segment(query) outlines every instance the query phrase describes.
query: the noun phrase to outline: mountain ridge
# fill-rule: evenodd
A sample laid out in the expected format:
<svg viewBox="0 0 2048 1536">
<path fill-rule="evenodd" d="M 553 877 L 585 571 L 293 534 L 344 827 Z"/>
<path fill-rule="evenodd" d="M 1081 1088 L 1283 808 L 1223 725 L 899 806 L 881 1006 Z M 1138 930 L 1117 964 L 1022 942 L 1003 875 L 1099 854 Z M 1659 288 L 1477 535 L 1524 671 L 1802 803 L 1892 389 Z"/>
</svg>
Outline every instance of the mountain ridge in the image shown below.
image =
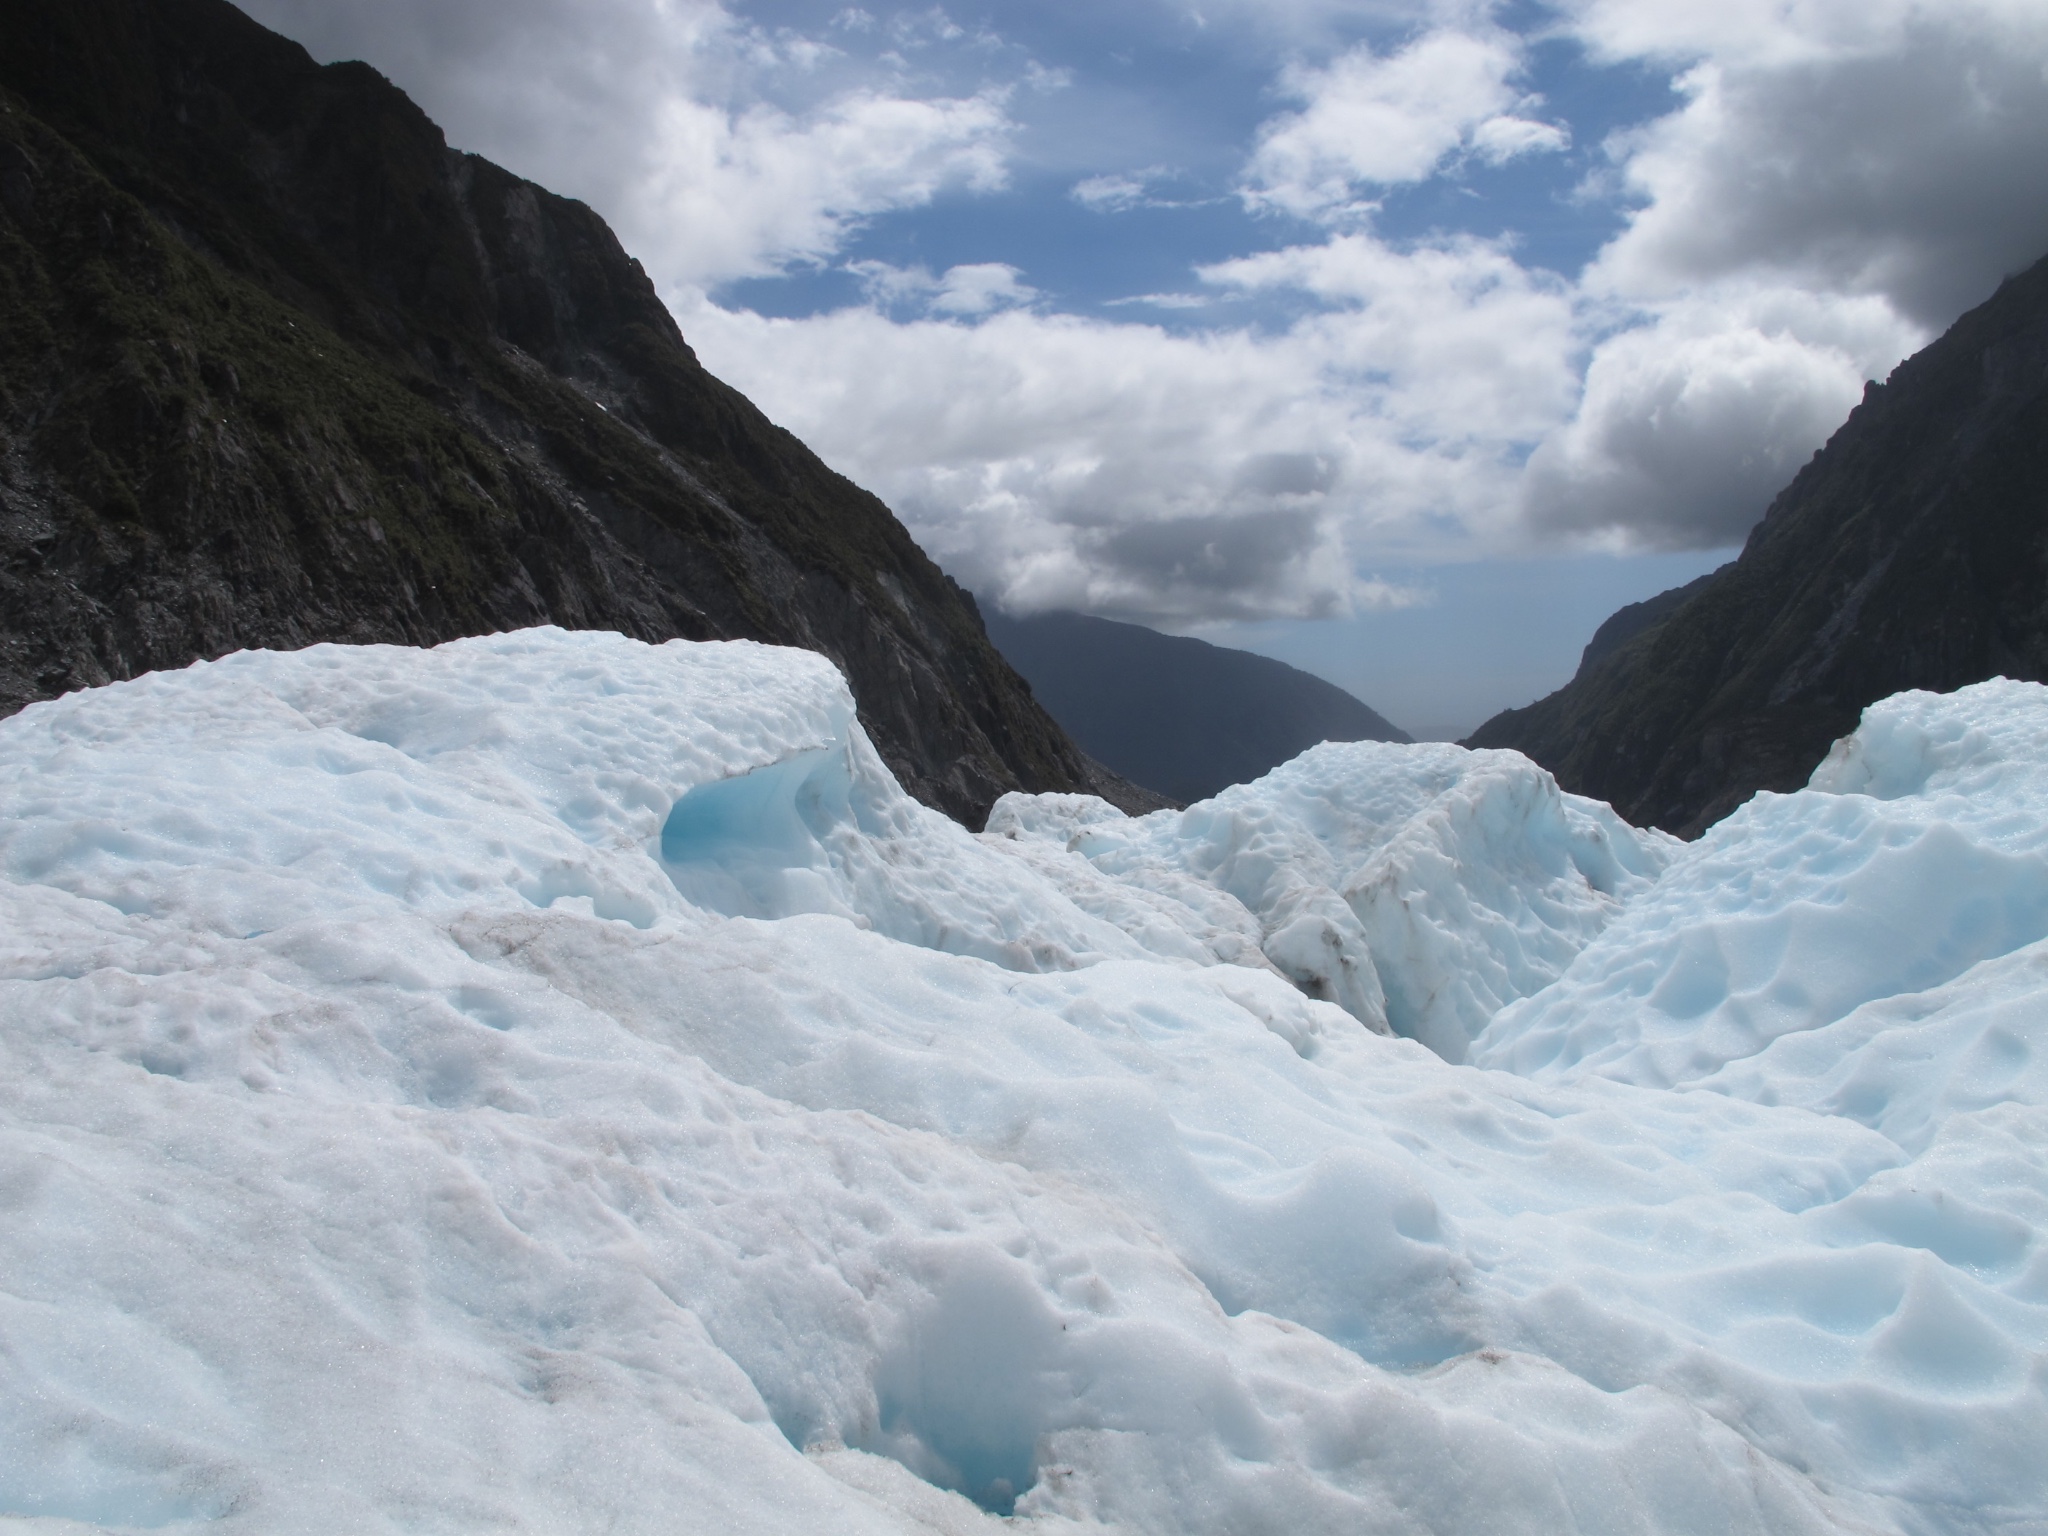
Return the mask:
<svg viewBox="0 0 2048 1536">
<path fill-rule="evenodd" d="M 1248 782 L 1324 740 L 1412 740 L 1356 697 L 1319 677 L 1262 655 L 1088 615 L 1057 611 L 1016 619 L 990 604 L 984 613 L 989 635 L 1040 700 L 1089 755 L 1130 780 L 1184 805 L 1208 797 L 1230 784 Z"/>
<path fill-rule="evenodd" d="M 846 672 L 875 745 L 911 792 L 973 826 L 1008 789 L 1122 791 L 1074 748 L 988 641 L 971 599 L 920 551 L 891 513 L 703 369 L 642 270 L 593 211 L 456 149 L 413 102 L 365 63 L 322 64 L 220 0 L 19 0 L 0 13 L 0 708 L 240 648 L 346 640 L 417 644 L 538 623 L 617 630 L 639 638 L 751 638 L 823 651 Z"/>
<path fill-rule="evenodd" d="M 1465 744 L 1518 748 L 1553 771 L 1566 788 L 1608 801 L 1632 821 L 1694 836 L 1759 790 L 1797 790 L 1867 705 L 1906 688 L 1944 692 L 1997 675 L 2048 681 L 2048 259 L 2004 281 L 1996 293 L 1866 393 L 1842 427 L 1773 501 L 1735 561 L 1686 588 L 1652 598 L 1638 630 L 1604 651 L 1592 644 L 1575 679 L 1545 699 L 1487 720 Z"/>
</svg>

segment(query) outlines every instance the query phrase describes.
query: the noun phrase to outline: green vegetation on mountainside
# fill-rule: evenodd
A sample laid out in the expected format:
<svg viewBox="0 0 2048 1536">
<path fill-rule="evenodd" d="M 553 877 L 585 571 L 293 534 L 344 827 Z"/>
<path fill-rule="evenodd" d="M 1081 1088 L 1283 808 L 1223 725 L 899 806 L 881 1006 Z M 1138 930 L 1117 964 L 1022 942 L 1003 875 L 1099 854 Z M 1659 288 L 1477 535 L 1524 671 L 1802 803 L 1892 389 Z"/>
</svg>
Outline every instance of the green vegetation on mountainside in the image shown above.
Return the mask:
<svg viewBox="0 0 2048 1536">
<path fill-rule="evenodd" d="M 645 275 L 593 212 L 448 146 L 413 103 L 364 64 L 321 65 L 219 0 L 19 0 L 0 16 L 0 707 L 245 646 L 334 640 L 422 642 L 538 622 L 617 629 L 644 639 L 747 637 L 823 650 L 847 671 L 870 733 L 908 788 L 970 822 L 1005 788 L 1081 789 L 1092 771 L 989 644 L 970 600 L 926 558 L 882 502 L 843 479 L 698 364 Z"/>
</svg>

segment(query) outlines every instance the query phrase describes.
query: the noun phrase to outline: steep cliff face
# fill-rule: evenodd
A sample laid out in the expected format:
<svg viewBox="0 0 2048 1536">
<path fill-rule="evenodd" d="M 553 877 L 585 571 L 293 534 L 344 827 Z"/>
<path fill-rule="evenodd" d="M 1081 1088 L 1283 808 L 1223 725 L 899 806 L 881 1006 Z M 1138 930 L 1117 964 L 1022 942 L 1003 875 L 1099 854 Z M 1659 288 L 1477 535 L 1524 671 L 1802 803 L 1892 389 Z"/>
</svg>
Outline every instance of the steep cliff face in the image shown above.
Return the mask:
<svg viewBox="0 0 2048 1536">
<path fill-rule="evenodd" d="M 1631 819 L 1693 836 L 1760 789 L 1797 789 L 1866 705 L 1903 688 L 1947 691 L 1997 675 L 2048 681 L 2048 260 L 2023 273 L 1866 394 L 1847 422 L 1772 504 L 1737 561 L 1688 588 L 1656 600 L 1640 631 L 1610 650 L 1591 645 L 1577 677 L 1557 694 L 1486 722 L 1467 744 L 1517 747 L 1552 769 L 1567 788 L 1608 800 Z"/>
<path fill-rule="evenodd" d="M 883 504 L 836 474 L 698 364 L 642 270 L 593 212 L 449 146 L 405 95 L 364 64 L 324 66 L 219 0 L 13 0 L 0 10 L 0 713 L 64 691 L 244 648 L 335 640 L 415 643 L 541 622 L 616 629 L 643 639 L 745 637 L 821 650 L 846 671 L 875 744 L 910 791 L 974 825 L 1003 790 L 1108 789 L 988 642 L 971 600 L 926 558 Z"/>
</svg>

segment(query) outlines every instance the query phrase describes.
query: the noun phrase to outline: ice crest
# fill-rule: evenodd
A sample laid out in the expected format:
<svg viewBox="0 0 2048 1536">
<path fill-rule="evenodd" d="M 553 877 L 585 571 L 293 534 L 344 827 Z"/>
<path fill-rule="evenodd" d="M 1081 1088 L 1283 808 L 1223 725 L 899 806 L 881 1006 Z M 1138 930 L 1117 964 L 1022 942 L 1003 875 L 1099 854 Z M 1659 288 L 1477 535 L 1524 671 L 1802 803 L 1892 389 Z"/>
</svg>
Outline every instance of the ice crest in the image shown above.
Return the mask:
<svg viewBox="0 0 2048 1536">
<path fill-rule="evenodd" d="M 2027 1532 L 2048 1512 L 2048 1047 L 2048 689 L 2009 683 L 1882 703 L 1799 795 L 1762 797 L 1692 847 L 1633 829 L 1510 752 L 1330 744 L 1189 810 L 1131 819 L 1089 796 L 1009 796 L 974 836 L 910 801 L 877 760 L 829 663 L 792 651 L 534 631 L 449 644 L 246 654 L 28 707 L 0 735 L 0 1530 L 510 1531 L 1160 1532 Z"/>
<path fill-rule="evenodd" d="M 1125 891 L 1144 891 L 1193 916 L 1188 931 L 1220 956 L 1240 961 L 1247 946 L 1223 951 L 1219 937 L 1253 937 L 1266 960 L 1311 995 L 1337 1003 L 1372 1028 L 1414 1037 L 1455 1063 L 1500 1005 L 1544 987 L 1673 856 L 1677 840 L 1628 826 L 1605 805 L 1561 793 L 1550 775 L 1517 753 L 1364 742 L 1321 745 L 1250 785 L 1234 787 L 1181 813 L 1159 812 L 1135 822 L 1086 797 L 1010 795 L 997 804 L 989 829 L 1008 843 L 1041 850 L 1036 867 L 1074 887 L 1081 860 Z M 1061 845 L 1069 860 L 1044 857 L 1049 845 Z"/>
</svg>

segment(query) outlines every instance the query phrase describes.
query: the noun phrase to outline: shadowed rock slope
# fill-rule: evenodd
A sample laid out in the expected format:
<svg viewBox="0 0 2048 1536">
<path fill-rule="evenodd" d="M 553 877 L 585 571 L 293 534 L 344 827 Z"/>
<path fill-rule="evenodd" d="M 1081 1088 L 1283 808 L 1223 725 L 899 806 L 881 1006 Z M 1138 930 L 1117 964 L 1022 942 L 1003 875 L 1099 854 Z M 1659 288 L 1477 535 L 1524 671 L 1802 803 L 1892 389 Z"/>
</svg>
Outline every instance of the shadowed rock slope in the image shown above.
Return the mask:
<svg viewBox="0 0 2048 1536">
<path fill-rule="evenodd" d="M 1063 611 L 1017 619 L 989 610 L 987 632 L 1053 715 L 1090 755 L 1125 777 L 1186 805 L 1236 783 L 1249 782 L 1322 741 L 1377 740 L 1407 742 L 1410 738 L 1343 689 L 1274 659 L 1132 625 Z"/>
<path fill-rule="evenodd" d="M 1993 297 L 1867 392 L 1846 423 L 1772 504 L 1736 561 L 1696 583 L 1616 614 L 1595 638 L 1576 677 L 1555 695 L 1487 721 L 1467 745 L 1516 747 L 1551 769 L 1567 788 L 1608 800 L 1633 821 L 1694 836 L 1760 789 L 1797 789 L 1866 705 L 1904 688 L 1946 691 L 1996 675 L 2048 682 L 2048 260 L 2005 282 Z"/>
<path fill-rule="evenodd" d="M 883 504 L 838 475 L 700 366 L 643 272 L 594 212 L 458 151 L 409 99 L 365 64 L 322 65 L 219 0 L 10 0 L 0 8 L 0 708 L 249 646 L 290 648 L 324 640 L 420 644 L 545 621 L 647 638 L 752 638 L 825 652 L 848 674 L 867 730 L 908 790 L 975 826 L 1004 789 L 1119 791 L 1091 768 L 987 641 L 972 601 L 926 558 Z"/>
</svg>

